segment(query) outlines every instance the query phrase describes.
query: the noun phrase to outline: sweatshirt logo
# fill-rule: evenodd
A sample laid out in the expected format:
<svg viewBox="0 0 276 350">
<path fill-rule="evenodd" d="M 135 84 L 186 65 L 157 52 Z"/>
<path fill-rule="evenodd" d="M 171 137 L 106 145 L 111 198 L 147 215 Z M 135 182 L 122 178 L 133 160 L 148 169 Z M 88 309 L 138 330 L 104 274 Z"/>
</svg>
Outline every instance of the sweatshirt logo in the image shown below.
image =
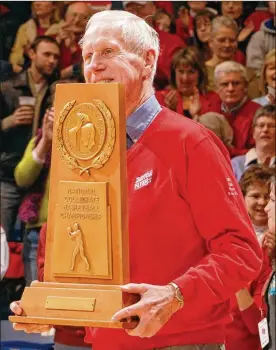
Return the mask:
<svg viewBox="0 0 276 350">
<path fill-rule="evenodd" d="M 238 194 L 230 178 L 228 177 L 226 177 L 227 182 L 228 186 L 228 195 L 231 196 L 238 196 Z"/>
<path fill-rule="evenodd" d="M 134 186 L 134 190 L 138 190 L 150 184 L 152 180 L 153 170 L 149 170 L 151 171 L 148 171 L 144 174 L 136 178 Z"/>
</svg>

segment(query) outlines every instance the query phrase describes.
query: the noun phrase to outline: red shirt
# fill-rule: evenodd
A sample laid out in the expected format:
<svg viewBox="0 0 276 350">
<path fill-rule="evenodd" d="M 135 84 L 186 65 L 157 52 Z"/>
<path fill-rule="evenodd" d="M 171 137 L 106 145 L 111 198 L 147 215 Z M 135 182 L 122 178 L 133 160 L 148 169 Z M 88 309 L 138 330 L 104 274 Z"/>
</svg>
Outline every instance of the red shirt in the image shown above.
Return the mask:
<svg viewBox="0 0 276 350">
<path fill-rule="evenodd" d="M 93 345 L 93 350 L 144 350 L 168 346 L 204 343 L 224 343 L 224 326 L 231 321 L 228 299 L 231 295 L 257 276 L 261 266 L 262 254 L 245 207 L 243 197 L 235 180 L 227 151 L 220 140 L 202 126 L 167 109 L 163 108 L 139 139 L 127 152 L 130 252 L 130 281 L 136 283 L 146 283 L 164 285 L 173 280 L 180 286 L 184 299 L 184 307 L 174 315 L 153 338 L 142 338 L 129 336 L 124 330 L 99 328 L 87 329 L 87 338 Z M 138 182 L 142 175 L 147 181 Z"/>
<path fill-rule="evenodd" d="M 63 69 L 68 67 L 72 65 L 80 62 L 82 58 L 82 54 L 81 49 L 77 43 L 77 50 L 73 53 L 71 52 L 71 48 L 66 47 L 66 45 L 62 42 L 60 46 L 60 69 Z"/>
<path fill-rule="evenodd" d="M 212 111 L 220 101 L 219 96 L 214 92 L 208 92 L 210 93 L 200 95 L 200 99 L 201 107 L 200 114 L 203 114 Z M 163 90 L 161 91 L 157 91 L 155 95 L 161 105 L 166 106 L 165 102 L 165 98 L 168 93 L 171 90 Z M 178 92 L 178 100 L 177 105 L 176 112 L 182 115 L 183 115 L 183 103 L 181 95 Z"/>
<path fill-rule="evenodd" d="M 257 109 L 261 107 L 259 104 L 254 102 L 250 100 L 247 100 L 240 109 L 234 112 L 230 113 L 224 112 L 221 108 L 221 102 L 217 104 L 215 109 L 213 111 L 224 115 L 228 121 L 233 130 L 234 135 L 233 142 L 234 147 L 229 149 L 231 157 L 245 154 L 250 149 L 256 144 L 253 138 L 253 128 L 252 124 L 254 115 Z"/>
<path fill-rule="evenodd" d="M 258 32 L 263 21 L 273 18 L 273 15 L 268 11 L 256 11 L 249 15 L 245 21 L 245 25 L 252 21 L 254 25 L 254 32 Z"/>
<path fill-rule="evenodd" d="M 258 328 L 258 323 L 267 315 L 267 307 L 264 296 L 266 288 L 271 276 L 272 270 L 270 262 L 266 251 L 264 251 L 264 257 L 262 269 L 257 279 L 253 281 L 248 289 L 250 294 L 254 299 L 254 303 L 247 309 L 241 312 L 238 307 L 236 297 L 233 297 L 231 301 L 233 321 L 231 324 L 227 325 L 226 332 L 226 350 L 236 350 L 240 349 L 245 350 L 261 350 Z"/>
</svg>

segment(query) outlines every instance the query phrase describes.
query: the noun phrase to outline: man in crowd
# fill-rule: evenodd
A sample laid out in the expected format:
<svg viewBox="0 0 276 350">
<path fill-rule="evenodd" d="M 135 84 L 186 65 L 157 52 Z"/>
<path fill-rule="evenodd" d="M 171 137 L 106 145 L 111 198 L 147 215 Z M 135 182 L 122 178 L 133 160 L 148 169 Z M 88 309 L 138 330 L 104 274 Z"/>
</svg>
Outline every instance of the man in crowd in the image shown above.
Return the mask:
<svg viewBox="0 0 276 350">
<path fill-rule="evenodd" d="M 20 160 L 31 137 L 36 134 L 38 127 L 40 127 L 43 117 L 49 104 L 50 89 L 49 89 L 54 72 L 58 64 L 60 53 L 59 47 L 56 41 L 50 37 L 43 36 L 37 37 L 32 45 L 29 53 L 31 62 L 31 66 L 28 70 L 24 71 L 14 78 L 2 84 L 0 96 L 1 104 L 1 147 L 0 151 L 1 163 L 0 175 L 1 185 L 1 223 L 6 233 L 9 241 L 12 237 L 12 234 L 15 223 L 18 210 L 22 197 L 22 191 L 16 185 L 14 179 L 14 170 L 17 164 Z"/>
<path fill-rule="evenodd" d="M 271 166 L 275 166 L 275 120 L 276 114 L 275 105 L 266 105 L 268 106 L 261 107 L 256 111 L 253 122 L 253 137 L 255 141 L 255 147 L 251 148 L 245 155 L 237 156 L 232 159 L 232 164 L 235 175 L 238 181 L 239 181 L 242 175 L 247 168 L 252 165 L 261 164 L 265 164 Z"/>
<path fill-rule="evenodd" d="M 276 45 L 275 43 L 276 39 L 276 1 L 267 1 L 270 13 L 272 14 L 273 18 L 267 20 L 263 22 L 259 31 L 254 34 L 251 38 L 247 47 L 247 66 L 252 68 L 256 70 L 259 75 L 266 55 L 271 50 L 275 49 Z"/>
<path fill-rule="evenodd" d="M 159 53 L 159 44 L 157 32 L 138 16 L 122 11 L 103 11 L 90 18 L 83 40 L 84 75 L 87 83 L 118 82 L 125 85 L 128 144 L 128 171 L 130 270 L 130 279 L 132 283 L 122 287 L 123 291 L 142 295 L 139 302 L 117 312 L 111 320 L 116 321 L 135 315 L 139 316 L 140 322 L 134 330 L 95 328 L 87 330 L 87 340 L 93 344 L 93 350 L 135 350 L 156 349 L 187 350 L 220 350 L 224 341 L 224 325 L 232 320 L 229 311 L 229 297 L 244 286 L 258 274 L 261 264 L 261 252 L 245 209 L 241 193 L 233 175 L 227 151 L 219 140 L 200 125 L 169 110 L 161 107 L 154 96 L 153 81 Z M 42 331 L 48 326 L 19 324 L 14 325 L 15 330 Z M 147 184 L 137 190 L 134 185 L 137 178 L 148 172 L 152 177 Z M 18 301 L 10 306 L 18 316 L 23 312 Z"/>
<path fill-rule="evenodd" d="M 214 71 L 217 65 L 223 62 L 231 60 L 231 61 L 235 61 L 241 64 L 245 64 L 245 59 L 244 55 L 238 48 L 238 35 L 239 31 L 236 21 L 228 17 L 222 16 L 213 18 L 212 23 L 211 34 L 209 44 L 212 54 L 212 58 L 206 62 L 206 66 L 208 74 L 209 87 L 212 89 L 214 88 Z M 258 86 L 258 82 L 256 74 L 253 68 L 246 68 L 246 72 L 248 81 L 248 94 L 250 98 L 254 98 L 259 97 L 260 94 Z"/>
<path fill-rule="evenodd" d="M 252 129 L 253 117 L 256 111 L 260 106 L 260 105 L 248 99 L 248 81 L 246 71 L 244 67 L 238 63 L 233 61 L 226 61 L 217 66 L 214 73 L 214 78 L 216 90 L 222 102 L 215 107 L 215 112 L 217 112 L 224 115 L 233 129 L 234 135 L 233 143 L 234 147 L 229 149 L 231 157 L 245 154 L 254 145 L 254 141 L 252 137 Z"/>
</svg>

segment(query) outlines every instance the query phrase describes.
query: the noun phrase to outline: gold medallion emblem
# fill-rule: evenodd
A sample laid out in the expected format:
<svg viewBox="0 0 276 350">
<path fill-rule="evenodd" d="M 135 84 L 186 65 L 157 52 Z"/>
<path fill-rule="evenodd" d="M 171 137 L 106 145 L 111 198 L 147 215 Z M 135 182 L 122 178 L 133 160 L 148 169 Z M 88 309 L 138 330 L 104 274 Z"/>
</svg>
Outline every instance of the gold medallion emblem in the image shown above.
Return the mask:
<svg viewBox="0 0 276 350">
<path fill-rule="evenodd" d="M 97 169 L 102 167 L 109 159 L 113 151 L 115 143 L 115 123 L 110 111 L 102 101 L 94 98 L 91 103 L 81 103 L 75 106 L 75 100 L 68 102 L 63 108 L 60 113 L 57 131 L 57 140 L 58 148 L 61 153 L 61 157 L 69 163 L 69 169 L 80 169 L 80 175 L 86 173 L 90 176 L 90 169 L 93 168 Z"/>
</svg>

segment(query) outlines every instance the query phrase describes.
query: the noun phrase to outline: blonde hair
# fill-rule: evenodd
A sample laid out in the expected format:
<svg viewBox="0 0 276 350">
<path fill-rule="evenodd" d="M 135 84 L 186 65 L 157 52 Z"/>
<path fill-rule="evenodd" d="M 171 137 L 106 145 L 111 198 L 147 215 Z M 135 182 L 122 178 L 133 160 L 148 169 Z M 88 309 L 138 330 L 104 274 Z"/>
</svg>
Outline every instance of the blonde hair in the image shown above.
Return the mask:
<svg viewBox="0 0 276 350">
<path fill-rule="evenodd" d="M 217 17 L 216 17 L 212 20 L 211 35 L 213 37 L 218 33 L 221 27 L 225 27 L 231 29 L 235 32 L 236 36 L 238 36 L 238 34 L 239 30 L 236 21 L 231 18 L 224 16 L 219 16 Z"/>
<path fill-rule="evenodd" d="M 275 61 L 276 59 L 276 49 L 272 49 L 267 53 L 265 57 L 263 66 L 261 71 L 259 87 L 260 87 L 260 91 L 264 94 L 268 93 L 267 92 L 266 75 L 266 70 L 268 66 L 268 65 L 273 64 L 275 67 L 276 63 Z"/>
</svg>

